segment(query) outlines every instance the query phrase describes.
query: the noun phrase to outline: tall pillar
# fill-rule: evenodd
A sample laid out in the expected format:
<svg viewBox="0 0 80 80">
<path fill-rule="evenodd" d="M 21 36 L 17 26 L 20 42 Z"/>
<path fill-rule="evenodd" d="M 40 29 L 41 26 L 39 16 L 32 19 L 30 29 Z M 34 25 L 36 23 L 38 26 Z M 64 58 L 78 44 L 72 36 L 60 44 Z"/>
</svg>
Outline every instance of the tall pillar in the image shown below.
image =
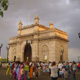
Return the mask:
<svg viewBox="0 0 80 80">
<path fill-rule="evenodd" d="M 38 36 L 39 32 L 39 17 L 37 15 L 34 20 L 35 24 L 34 22 L 34 39 L 32 47 L 32 53 L 33 51 L 32 56 L 32 61 L 39 61 L 39 43 L 38 38 L 39 34 Z"/>
<path fill-rule="evenodd" d="M 8 45 L 10 46 L 9 53 L 8 58 L 9 56 L 9 61 L 12 62 L 13 60 L 13 55 L 12 57 L 13 53 L 12 55 L 13 51 L 12 53 L 13 49 L 12 51 L 12 46 Z"/>
<path fill-rule="evenodd" d="M 26 41 L 23 41 L 21 44 L 21 61 L 24 62 L 24 52 L 26 44 Z"/>
<path fill-rule="evenodd" d="M 38 40 L 34 40 L 33 42 L 32 49 L 32 61 L 39 61 L 39 44 Z"/>
<path fill-rule="evenodd" d="M 19 61 L 17 60 L 21 61 L 21 39 L 19 37 L 17 40 L 17 45 L 16 46 L 17 50 L 16 54 L 17 52 L 16 57 L 17 59 L 15 60 Z"/>
</svg>

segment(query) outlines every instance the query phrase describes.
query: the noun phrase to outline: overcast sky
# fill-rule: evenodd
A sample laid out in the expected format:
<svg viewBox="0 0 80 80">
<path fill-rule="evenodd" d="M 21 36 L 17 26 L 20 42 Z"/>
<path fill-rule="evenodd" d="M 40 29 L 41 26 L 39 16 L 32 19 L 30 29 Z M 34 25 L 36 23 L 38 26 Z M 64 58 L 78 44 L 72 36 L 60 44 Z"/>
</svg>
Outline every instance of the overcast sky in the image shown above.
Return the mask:
<svg viewBox="0 0 80 80">
<path fill-rule="evenodd" d="M 70 40 L 69 45 L 69 60 L 74 60 L 78 61 L 78 56 L 80 56 L 80 39 L 78 37 L 78 32 L 80 32 L 80 0 L 9 0 L 9 6 L 8 10 L 4 12 L 4 16 L 2 19 L 0 16 L 0 44 L 3 43 L 3 46 L 1 54 L 2 52 L 2 57 L 6 57 L 7 54 L 6 47 L 9 42 L 9 38 L 13 36 L 17 36 L 18 22 L 21 21 L 23 22 L 23 26 L 25 26 L 29 24 L 33 24 L 34 22 L 35 15 L 38 14 L 40 20 L 40 24 L 44 25 L 49 26 L 50 21 L 53 21 L 54 27 L 65 31 L 68 33 L 68 39 Z"/>
</svg>

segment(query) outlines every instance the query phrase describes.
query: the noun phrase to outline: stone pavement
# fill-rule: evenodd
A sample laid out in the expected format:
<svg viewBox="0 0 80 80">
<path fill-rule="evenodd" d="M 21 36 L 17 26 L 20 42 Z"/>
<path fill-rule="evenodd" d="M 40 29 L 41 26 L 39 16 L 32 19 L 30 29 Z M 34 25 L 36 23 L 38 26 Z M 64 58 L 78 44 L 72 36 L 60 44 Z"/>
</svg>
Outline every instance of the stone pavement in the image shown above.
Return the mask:
<svg viewBox="0 0 80 80">
<path fill-rule="evenodd" d="M 5 75 L 6 69 L 0 69 L 0 80 L 15 80 L 9 76 L 7 76 Z M 31 80 L 51 80 L 50 76 L 43 76 L 39 77 Z M 80 72 L 77 72 L 76 74 L 77 80 L 80 80 Z M 64 79 L 58 78 L 58 80 L 62 80 Z M 70 80 L 74 80 L 72 78 L 72 75 Z"/>
</svg>

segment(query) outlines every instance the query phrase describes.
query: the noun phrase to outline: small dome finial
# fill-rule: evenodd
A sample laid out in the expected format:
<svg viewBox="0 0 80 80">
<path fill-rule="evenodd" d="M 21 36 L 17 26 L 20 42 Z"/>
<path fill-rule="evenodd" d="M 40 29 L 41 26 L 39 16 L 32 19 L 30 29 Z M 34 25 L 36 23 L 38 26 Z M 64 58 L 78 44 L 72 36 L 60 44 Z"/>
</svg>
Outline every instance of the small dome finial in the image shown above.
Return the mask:
<svg viewBox="0 0 80 80">
<path fill-rule="evenodd" d="M 36 15 L 34 20 L 35 22 L 35 24 L 39 24 L 39 19 L 38 15 Z"/>
<path fill-rule="evenodd" d="M 23 21 L 19 21 L 18 25 L 23 25 L 22 22 Z"/>
<path fill-rule="evenodd" d="M 52 20 L 49 25 L 49 26 L 52 30 L 54 27 Z"/>
<path fill-rule="evenodd" d="M 36 14 L 35 19 L 38 19 L 39 20 L 38 14 L 37 16 Z"/>
<path fill-rule="evenodd" d="M 18 24 L 18 29 L 22 29 L 22 25 L 23 25 L 21 20 Z"/>
</svg>

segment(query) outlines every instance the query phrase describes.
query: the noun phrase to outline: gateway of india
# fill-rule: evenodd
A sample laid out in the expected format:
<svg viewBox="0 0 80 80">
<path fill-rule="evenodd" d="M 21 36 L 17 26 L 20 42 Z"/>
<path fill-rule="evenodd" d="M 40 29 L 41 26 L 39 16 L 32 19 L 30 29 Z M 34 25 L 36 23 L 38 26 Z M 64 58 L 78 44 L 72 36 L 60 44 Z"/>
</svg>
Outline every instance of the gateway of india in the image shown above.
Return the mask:
<svg viewBox="0 0 80 80">
<path fill-rule="evenodd" d="M 39 24 L 39 18 L 37 15 L 34 20 L 34 24 L 29 25 L 25 26 L 24 27 L 21 21 L 20 21 L 18 25 L 18 35 L 10 38 L 9 41 L 9 47 L 10 45 L 9 53 L 9 57 L 8 55 L 9 61 L 23 61 L 21 62 L 30 61 L 48 61 L 46 62 L 52 61 L 50 62 L 54 61 L 58 61 L 56 62 L 63 61 L 68 61 L 68 42 L 69 42 L 67 33 L 63 31 L 56 28 L 54 28 L 54 26 L 51 20 L 51 23 L 50 21 L 49 27 Z"/>
</svg>

